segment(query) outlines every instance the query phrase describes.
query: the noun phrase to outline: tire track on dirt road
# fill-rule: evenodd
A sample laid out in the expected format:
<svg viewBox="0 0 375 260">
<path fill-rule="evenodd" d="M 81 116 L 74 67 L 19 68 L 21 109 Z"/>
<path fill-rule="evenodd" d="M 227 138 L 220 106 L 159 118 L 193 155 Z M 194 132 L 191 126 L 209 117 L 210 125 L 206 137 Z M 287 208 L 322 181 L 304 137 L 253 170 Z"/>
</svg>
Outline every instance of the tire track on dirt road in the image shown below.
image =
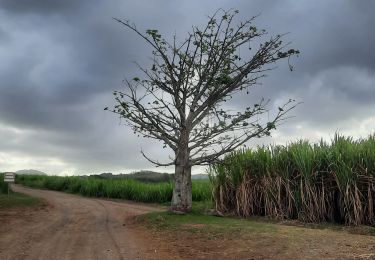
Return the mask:
<svg viewBox="0 0 375 260">
<path fill-rule="evenodd" d="M 171 259 L 162 253 L 156 253 L 152 238 L 145 236 L 132 227 L 130 217 L 153 211 L 161 211 L 158 208 L 144 204 L 88 198 L 54 191 L 31 189 L 14 184 L 13 190 L 44 199 L 48 205 L 42 209 L 27 208 L 22 210 L 13 218 L 8 218 L 0 220 L 8 228 L 0 228 L 0 259 L 49 259 L 121 259 Z"/>
<path fill-rule="evenodd" d="M 111 232 L 109 228 L 109 214 L 107 209 L 104 204 L 100 201 L 96 200 L 96 202 L 100 205 L 101 205 L 104 210 L 106 214 L 106 223 L 105 225 L 106 231 L 112 242 L 114 244 L 118 254 L 119 255 L 121 260 L 125 260 L 124 259 L 121 253 L 121 250 L 119 246 Z"/>
</svg>

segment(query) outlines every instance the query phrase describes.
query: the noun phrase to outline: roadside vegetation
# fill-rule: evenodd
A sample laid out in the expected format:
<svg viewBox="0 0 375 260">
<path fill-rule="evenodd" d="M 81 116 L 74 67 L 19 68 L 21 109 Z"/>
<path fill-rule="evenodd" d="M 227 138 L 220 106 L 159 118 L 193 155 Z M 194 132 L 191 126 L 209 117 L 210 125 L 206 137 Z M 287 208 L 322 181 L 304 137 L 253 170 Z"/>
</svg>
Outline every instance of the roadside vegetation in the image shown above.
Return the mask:
<svg viewBox="0 0 375 260">
<path fill-rule="evenodd" d="M 14 192 L 10 190 L 9 196 L 8 193 L 8 183 L 4 183 L 4 174 L 0 173 L 0 209 L 22 207 L 26 207 L 31 206 L 40 205 L 41 201 L 37 198 L 31 197 L 23 194 L 17 193 Z"/>
<path fill-rule="evenodd" d="M 91 175 L 89 176 L 90 178 L 95 177 L 93 178 L 112 179 L 131 179 L 136 180 L 142 182 L 151 183 L 168 182 L 172 182 L 173 180 L 174 175 L 172 174 L 155 172 L 151 171 L 137 171 L 139 172 L 135 172 L 128 174 L 120 174 L 104 173 L 96 175 Z"/>
<path fill-rule="evenodd" d="M 211 207 L 211 205 L 199 202 L 195 202 L 191 213 L 183 215 L 175 214 L 172 212 L 155 212 L 142 215 L 136 217 L 136 222 L 142 223 L 151 228 L 158 230 L 166 229 L 170 231 L 182 230 L 192 233 L 200 232 L 215 236 L 226 236 L 231 235 L 236 236 L 249 233 L 265 233 L 275 233 L 278 229 L 278 227 L 285 228 L 291 227 L 296 228 L 303 228 L 321 230 L 341 231 L 353 234 L 358 234 L 371 236 L 375 236 L 375 227 L 365 226 L 358 227 L 350 226 L 346 226 L 330 223 L 321 223 L 317 224 L 311 223 L 304 223 L 292 221 L 279 221 L 265 217 L 258 217 L 256 216 L 245 219 L 232 217 L 223 217 L 207 214 L 207 209 Z"/>
<path fill-rule="evenodd" d="M 153 239 L 168 241 L 168 252 L 175 252 L 179 255 L 187 255 L 193 259 L 357 259 L 374 258 L 374 242 L 375 228 L 369 227 L 348 227 L 340 225 L 326 224 L 307 224 L 303 225 L 294 221 L 286 221 L 278 222 L 262 217 L 252 217 L 248 219 L 220 217 L 194 213 L 194 205 L 199 203 L 193 203 L 193 212 L 185 215 L 178 215 L 168 212 L 157 212 L 139 216 L 134 221 L 136 226 L 143 228 L 152 233 Z"/>
<path fill-rule="evenodd" d="M 0 194 L 6 194 L 8 191 L 8 185 L 5 181 L 4 183 L 4 174 L 2 173 L 0 173 Z"/>
<path fill-rule="evenodd" d="M 90 197 L 102 197 L 109 198 L 124 199 L 142 202 L 161 203 L 171 202 L 173 186 L 171 182 L 149 183 L 145 183 L 130 179 L 106 179 L 94 177 L 84 177 L 70 176 L 66 177 L 54 176 L 42 176 L 16 175 L 16 182 L 34 188 L 41 188 L 78 194 Z M 212 195 L 211 194 L 212 190 L 209 180 L 197 180 L 193 182 L 193 201 L 200 201 L 211 200 Z"/>
<path fill-rule="evenodd" d="M 9 195 L 5 194 L 0 194 L 0 209 L 11 208 L 28 207 L 37 206 L 42 204 L 41 200 L 37 198 L 28 196 L 24 194 L 13 192 L 12 191 Z"/>
<path fill-rule="evenodd" d="M 350 225 L 375 225 L 375 135 L 371 135 L 367 139 L 355 140 L 349 137 L 344 137 L 336 135 L 330 144 L 323 142 L 316 144 L 311 144 L 307 141 L 294 142 L 286 146 L 278 146 L 260 147 L 256 150 L 247 149 L 234 152 L 226 157 L 223 162 L 212 166 L 215 208 L 220 212 L 245 217 L 257 215 L 262 216 L 268 216 L 279 219 L 296 219 L 300 221 L 313 223 L 324 222 L 332 222 Z"/>
<path fill-rule="evenodd" d="M 330 144 L 323 142 L 312 144 L 307 141 L 299 141 L 283 146 L 278 146 L 259 147 L 255 150 L 249 149 L 236 151 L 226 156 L 222 162 L 211 166 L 210 180 L 193 180 L 193 212 L 208 212 L 211 207 L 215 208 L 218 214 L 239 216 L 247 218 L 253 216 L 264 216 L 280 220 L 297 220 L 304 223 L 333 223 L 349 225 L 375 225 L 375 134 L 365 139 L 355 140 L 349 137 L 336 135 Z M 26 186 L 55 190 L 95 197 L 115 198 L 154 203 L 169 203 L 172 197 L 173 185 L 171 181 L 160 182 L 156 183 L 142 182 L 127 178 L 74 177 L 42 176 L 17 175 L 16 181 Z"/>
</svg>

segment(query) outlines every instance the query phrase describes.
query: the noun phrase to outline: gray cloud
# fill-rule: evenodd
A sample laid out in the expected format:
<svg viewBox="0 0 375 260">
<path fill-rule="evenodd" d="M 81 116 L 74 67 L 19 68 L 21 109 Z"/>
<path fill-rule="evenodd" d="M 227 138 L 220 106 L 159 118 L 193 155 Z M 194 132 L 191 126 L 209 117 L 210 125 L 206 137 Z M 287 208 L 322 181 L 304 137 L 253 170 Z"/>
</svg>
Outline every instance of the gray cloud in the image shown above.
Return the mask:
<svg viewBox="0 0 375 260">
<path fill-rule="evenodd" d="M 305 102 L 293 111 L 294 118 L 280 128 L 273 139 L 266 139 L 264 142 L 283 141 L 298 137 L 315 138 L 319 135 L 328 135 L 339 129 L 355 135 L 356 126 L 352 122 L 362 126 L 361 134 L 371 131 L 375 99 L 374 55 L 375 35 L 372 31 L 372 26 L 375 22 L 375 3 L 371 1 L 285 1 L 281 2 L 256 0 L 252 1 L 198 1 L 178 2 L 169 0 L 157 1 L 106 1 L 0 0 L 0 170 L 14 169 L 31 166 L 56 173 L 69 169 L 81 173 L 101 171 L 117 171 L 153 167 L 138 153 L 141 148 L 156 156 L 167 157 L 168 152 L 160 149 L 160 144 L 138 138 L 112 114 L 104 112 L 103 107 L 113 104 L 112 91 L 122 88 L 122 78 L 140 75 L 134 61 L 146 66 L 150 63 L 151 50 L 140 38 L 114 21 L 112 17 L 130 19 L 142 30 L 157 28 L 169 39 L 175 32 L 181 41 L 193 25 L 204 24 L 207 16 L 221 7 L 239 9 L 241 19 L 260 14 L 255 24 L 273 34 L 290 32 L 284 39 L 292 42 L 291 46 L 300 49 L 302 53 L 299 58 L 291 60 L 296 70 L 290 73 L 286 62 L 282 63 L 262 81 L 263 85 L 255 87 L 249 96 L 238 96 L 231 105 L 240 107 L 255 102 L 262 97 L 271 98 L 273 108 L 292 97 Z"/>
<path fill-rule="evenodd" d="M 84 6 L 88 6 L 90 1 L 83 1 L 67 0 L 63 1 L 51 0 L 20 0 L 16 1 L 8 0 L 1 0 L 1 7 L 7 12 L 15 14 L 22 14 L 43 15 L 68 13 L 74 10 L 80 9 L 84 7 Z"/>
</svg>

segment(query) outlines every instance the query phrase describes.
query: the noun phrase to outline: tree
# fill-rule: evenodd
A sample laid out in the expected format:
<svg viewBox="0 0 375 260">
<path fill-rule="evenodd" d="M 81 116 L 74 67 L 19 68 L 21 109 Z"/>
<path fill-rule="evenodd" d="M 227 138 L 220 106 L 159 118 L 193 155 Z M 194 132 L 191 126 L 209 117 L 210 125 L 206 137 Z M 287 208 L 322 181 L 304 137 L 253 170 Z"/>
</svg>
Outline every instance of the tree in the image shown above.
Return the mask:
<svg viewBox="0 0 375 260">
<path fill-rule="evenodd" d="M 191 166 L 209 164 L 219 159 L 225 154 L 245 144 L 250 138 L 257 138 L 267 135 L 286 118 L 285 115 L 296 105 L 294 100 L 290 100 L 280 107 L 273 118 L 265 122 L 258 117 L 269 111 L 269 101 L 263 100 L 240 111 L 230 111 L 224 106 L 236 93 L 249 93 L 249 88 L 259 83 L 259 79 L 265 76 L 274 67 L 269 66 L 282 59 L 288 59 L 288 65 L 291 56 L 298 54 L 299 50 L 287 49 L 288 43 L 283 45 L 282 38 L 286 35 L 276 35 L 259 44 L 255 51 L 251 45 L 261 41 L 266 34 L 266 30 L 258 30 L 253 24 L 255 17 L 235 25 L 236 10 L 218 10 L 214 15 L 209 17 L 207 25 L 202 28 L 194 27 L 183 42 L 178 43 L 175 35 L 170 43 L 159 34 L 158 30 L 146 30 L 145 34 L 129 21 L 114 19 L 137 34 L 153 48 L 151 68 L 138 67 L 143 73 L 143 78 L 135 77 L 131 80 L 124 80 L 128 90 L 114 92 L 116 104 L 110 111 L 120 115 L 133 130 L 144 137 L 162 141 L 165 147 L 171 148 L 174 154 L 170 161 L 163 163 L 149 157 L 141 150 L 142 155 L 149 161 L 158 166 L 175 166 L 175 175 L 171 210 L 185 212 L 191 210 L 192 200 Z"/>
</svg>

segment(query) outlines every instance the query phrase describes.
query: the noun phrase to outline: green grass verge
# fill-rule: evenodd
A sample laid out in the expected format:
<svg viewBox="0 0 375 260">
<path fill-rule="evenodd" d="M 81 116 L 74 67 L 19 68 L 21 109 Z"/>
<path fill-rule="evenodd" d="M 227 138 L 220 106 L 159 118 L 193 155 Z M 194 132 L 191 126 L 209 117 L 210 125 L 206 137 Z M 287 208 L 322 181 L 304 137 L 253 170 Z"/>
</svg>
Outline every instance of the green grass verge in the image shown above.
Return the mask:
<svg viewBox="0 0 375 260">
<path fill-rule="evenodd" d="M 37 198 L 28 196 L 24 194 L 11 192 L 9 195 L 5 194 L 0 194 L 0 209 L 15 208 L 24 207 L 28 207 L 37 206 L 42 204 L 41 200 Z"/>
<path fill-rule="evenodd" d="M 213 209 L 213 203 L 209 201 L 202 201 L 200 202 L 193 202 L 193 206 L 192 210 L 189 214 L 183 215 L 175 214 L 171 212 L 155 212 L 143 215 L 137 217 L 136 221 L 155 231 L 167 231 L 178 232 L 182 231 L 201 235 L 207 238 L 222 237 L 228 238 L 245 237 L 251 234 L 257 234 L 270 235 L 278 233 L 281 227 L 291 226 L 290 233 L 299 232 L 300 228 L 338 231 L 342 231 L 353 234 L 371 235 L 375 237 L 375 227 L 365 226 L 350 227 L 332 223 L 321 223 L 317 224 L 309 223 L 305 223 L 297 221 L 283 221 L 281 222 L 271 218 L 256 216 L 246 219 L 235 217 L 220 217 L 207 214 Z"/>
<path fill-rule="evenodd" d="M 8 184 L 4 182 L 4 174 L 2 173 L 0 173 L 0 194 L 4 194 L 7 193 L 8 189 Z"/>
<path fill-rule="evenodd" d="M 244 219 L 227 218 L 194 213 L 183 215 L 179 215 L 168 212 L 154 212 L 156 213 L 151 213 L 137 217 L 137 221 L 142 224 L 146 225 L 146 227 L 157 231 L 164 231 L 187 232 L 200 235 L 206 238 L 213 238 L 224 237 L 229 238 L 235 236 L 258 233 L 256 234 L 267 233 L 271 234 L 277 232 L 277 228 L 276 224 L 257 221 L 253 221 Z"/>
<path fill-rule="evenodd" d="M 248 219 L 225 217 L 220 217 L 194 213 L 183 215 L 179 215 L 169 212 L 154 212 L 137 217 L 137 222 L 145 226 L 149 229 L 159 232 L 186 232 L 198 235 L 207 239 L 221 238 L 232 239 L 241 237 L 245 238 L 253 234 L 272 236 L 280 233 L 281 227 L 287 233 L 298 235 L 304 227 L 306 231 L 313 229 L 338 231 L 353 234 L 370 235 L 375 236 L 375 228 L 367 226 L 353 227 L 344 226 L 325 223 L 321 224 L 305 224 L 293 222 L 286 222 L 281 223 L 267 218 L 260 218 L 260 217 Z"/>
<path fill-rule="evenodd" d="M 144 215 L 138 216 L 136 221 L 145 225 L 149 228 L 158 231 L 184 231 L 203 235 L 207 238 L 211 238 L 221 236 L 229 237 L 233 235 L 252 233 L 272 233 L 277 231 L 275 224 L 266 222 L 235 218 L 213 216 L 208 214 L 213 207 L 213 203 L 210 201 L 202 201 L 193 203 L 192 211 L 188 214 L 182 215 L 169 212 L 157 212 L 149 213 Z"/>
</svg>

